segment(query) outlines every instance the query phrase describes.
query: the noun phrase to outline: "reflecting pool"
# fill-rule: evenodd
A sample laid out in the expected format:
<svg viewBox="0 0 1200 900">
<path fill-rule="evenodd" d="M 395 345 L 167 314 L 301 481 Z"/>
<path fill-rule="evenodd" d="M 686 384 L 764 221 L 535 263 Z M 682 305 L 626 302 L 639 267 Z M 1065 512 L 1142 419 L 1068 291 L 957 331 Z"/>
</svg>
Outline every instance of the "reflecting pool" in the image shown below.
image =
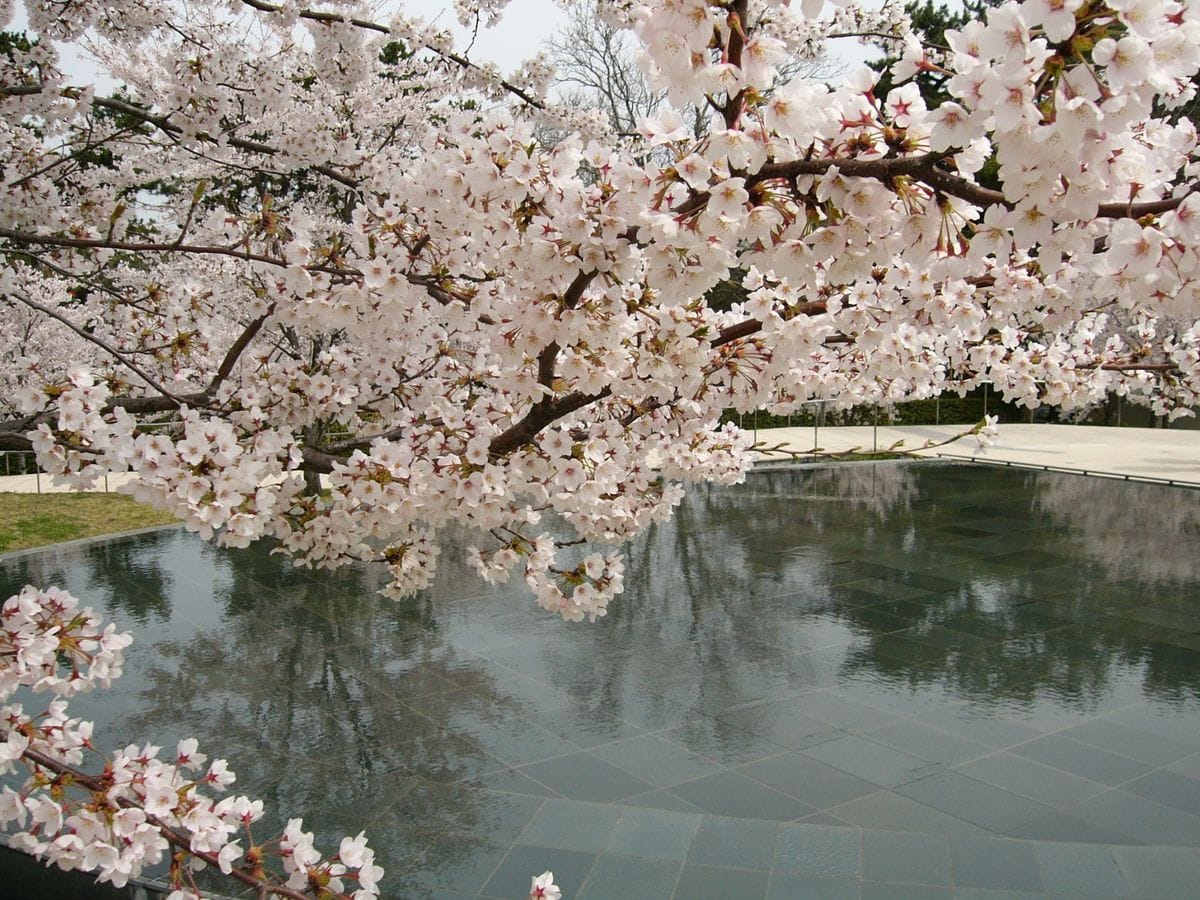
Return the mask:
<svg viewBox="0 0 1200 900">
<path fill-rule="evenodd" d="M 165 745 L 190 734 L 239 773 L 237 788 L 271 803 L 275 827 L 297 814 L 326 841 L 365 829 L 386 871 L 389 897 L 523 897 L 531 876 L 551 867 L 568 896 L 595 898 L 985 896 L 974 891 L 1141 897 L 1194 895 L 1200 872 L 1200 495 L 1186 489 L 934 463 L 759 469 L 737 488 L 693 488 L 671 522 L 644 535 L 628 551 L 626 592 L 597 624 L 567 624 L 536 609 L 520 584 L 489 589 L 466 571 L 462 547 L 446 547 L 437 584 L 412 602 L 379 598 L 380 574 L 367 567 L 330 573 L 299 571 L 261 547 L 223 552 L 175 529 L 0 558 L 2 597 L 26 583 L 63 585 L 136 636 L 126 673 L 109 693 L 72 700 L 73 714 L 97 719 L 96 744 L 111 747 L 141 736 Z"/>
</svg>

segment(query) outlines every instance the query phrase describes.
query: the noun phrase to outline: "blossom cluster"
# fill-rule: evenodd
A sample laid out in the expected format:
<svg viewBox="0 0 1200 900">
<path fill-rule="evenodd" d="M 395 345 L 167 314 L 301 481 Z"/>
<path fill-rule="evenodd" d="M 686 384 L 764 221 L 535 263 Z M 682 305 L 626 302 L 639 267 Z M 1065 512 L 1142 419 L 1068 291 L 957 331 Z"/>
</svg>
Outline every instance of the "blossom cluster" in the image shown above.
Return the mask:
<svg viewBox="0 0 1200 900">
<path fill-rule="evenodd" d="M 292 819 L 277 841 L 255 841 L 251 827 L 265 815 L 263 803 L 240 795 L 215 799 L 209 795 L 223 792 L 236 779 L 222 758 L 208 761 L 193 738 L 181 740 L 173 753 L 161 757 L 162 747 L 132 744 L 104 758 L 92 743 L 92 723 L 69 717 L 66 698 L 83 691 L 107 687 L 121 671 L 130 636 L 103 626 L 97 615 L 63 590 L 28 587 L 8 599 L 0 610 L 0 774 L 10 775 L 22 766 L 30 773 L 20 790 L 0 789 L 0 828 L 15 829 L 8 843 L 62 869 L 97 873 L 99 879 L 119 887 L 170 857 L 171 900 L 200 897 L 193 873 L 208 864 L 267 895 L 367 899 L 376 897 L 382 872 L 363 834 L 343 839 L 336 854 L 326 857 L 314 846 L 300 819 Z M 39 692 L 55 695 L 46 710 L 35 715 L 13 700 L 30 699 Z M 88 772 L 87 763 L 101 761 L 98 772 Z M 278 872 L 271 873 L 271 859 L 278 860 Z M 30 698 L 14 696 L 24 688 Z"/>
<path fill-rule="evenodd" d="M 228 546 L 271 537 L 303 566 L 375 560 L 388 568 L 397 598 L 430 583 L 440 534 L 469 532 L 474 567 L 485 580 L 522 577 L 540 605 L 571 619 L 602 616 L 623 585 L 618 545 L 672 513 L 686 481 L 735 482 L 753 459 L 751 436 L 717 423 L 726 409 L 790 412 L 815 399 L 841 408 L 992 387 L 1009 402 L 1084 410 L 1115 392 L 1175 417 L 1200 403 L 1200 208 L 1196 126 L 1181 112 L 1200 63 L 1200 12 L 1179 0 L 1009 1 L 946 36 L 947 48 L 925 48 L 896 13 L 779 0 L 615 2 L 603 14 L 639 41 L 649 79 L 670 101 L 631 135 L 601 137 L 578 115 L 544 143 L 539 127 L 557 118 L 540 58 L 507 75 L 464 58 L 448 34 L 404 12 L 383 23 L 358 3 L 194 2 L 185 18 L 169 0 L 68 4 L 28 0 L 31 40 L 0 60 L 0 305 L 0 446 L 32 446 L 46 469 L 85 486 L 106 472 L 133 472 L 135 494 Z M 833 85 L 787 73 L 828 36 L 883 33 L 897 54 L 887 91 L 866 67 Z M 65 79 L 54 42 L 81 39 L 122 91 L 111 96 Z M 490 23 L 504 3 L 456 3 L 466 20 Z M 912 78 L 936 72 L 949 99 L 926 99 Z"/>
</svg>

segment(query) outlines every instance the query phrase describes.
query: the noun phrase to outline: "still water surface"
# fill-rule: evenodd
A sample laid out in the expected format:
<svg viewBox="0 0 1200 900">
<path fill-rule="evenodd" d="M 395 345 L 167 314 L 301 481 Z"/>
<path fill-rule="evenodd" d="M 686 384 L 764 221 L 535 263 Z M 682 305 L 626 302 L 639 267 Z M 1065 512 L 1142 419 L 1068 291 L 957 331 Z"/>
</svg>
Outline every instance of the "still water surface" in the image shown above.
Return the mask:
<svg viewBox="0 0 1200 900">
<path fill-rule="evenodd" d="M 520 584 L 490 589 L 464 570 L 462 547 L 447 546 L 436 585 L 412 601 L 397 603 L 378 596 L 379 573 L 366 567 L 329 573 L 298 571 L 263 547 L 223 552 L 175 529 L 0 559 L 0 597 L 27 583 L 63 585 L 136 636 L 125 675 L 109 693 L 71 701 L 74 714 L 96 719 L 98 745 L 199 736 L 202 750 L 227 757 L 242 790 L 307 823 L 326 838 L 366 829 L 385 867 L 389 895 L 519 896 L 531 875 L 552 866 L 572 895 L 605 896 L 635 883 L 650 896 L 687 896 L 686 884 L 735 886 L 749 896 L 785 895 L 796 878 L 821 876 L 857 889 L 871 878 L 870 839 L 855 837 L 857 863 L 835 872 L 804 872 L 783 850 L 789 834 L 829 843 L 859 827 L 933 841 L 955 855 L 969 837 L 1116 845 L 1200 845 L 1200 496 L 1187 490 L 1058 475 L 924 463 L 757 470 L 740 487 L 692 489 L 672 521 L 643 535 L 628 551 L 626 592 L 597 624 L 560 622 L 532 606 Z"/>
</svg>

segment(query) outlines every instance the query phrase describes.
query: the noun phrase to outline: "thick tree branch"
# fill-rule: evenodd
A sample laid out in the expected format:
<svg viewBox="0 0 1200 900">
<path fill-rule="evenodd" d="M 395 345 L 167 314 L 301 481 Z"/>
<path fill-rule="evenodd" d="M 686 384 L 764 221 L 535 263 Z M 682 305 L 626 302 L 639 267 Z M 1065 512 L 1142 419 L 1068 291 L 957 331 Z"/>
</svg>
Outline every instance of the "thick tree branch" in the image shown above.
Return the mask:
<svg viewBox="0 0 1200 900">
<path fill-rule="evenodd" d="M 502 457 L 531 442 L 542 429 L 563 417 L 611 395 L 611 388 L 605 388 L 593 394 L 576 392 L 552 399 L 547 398 L 535 404 L 523 419 L 492 440 L 489 446 L 489 453 L 493 458 Z"/>
<path fill-rule="evenodd" d="M 735 0 L 729 6 L 727 20 L 729 24 L 730 32 L 725 54 L 725 61 L 741 69 L 746 39 L 746 31 L 749 0 Z M 728 97 L 723 107 L 722 112 L 726 128 L 734 128 L 743 111 L 746 91 L 743 89 L 734 95 Z"/>
<path fill-rule="evenodd" d="M 847 158 L 802 159 L 781 163 L 768 163 L 746 180 L 751 185 L 776 180 L 790 180 L 798 177 L 824 174 L 836 166 L 841 175 L 874 179 L 887 184 L 897 177 L 912 177 L 942 193 L 962 199 L 981 207 L 997 205 L 1012 208 L 1016 205 L 1005 198 L 1002 192 L 985 188 L 937 166 L 947 155 L 930 153 L 914 156 L 867 160 Z M 1181 196 L 1138 203 L 1101 203 L 1097 214 L 1099 218 L 1138 218 L 1174 210 L 1190 195 L 1200 190 L 1200 182 L 1190 186 L 1187 192 Z"/>
<path fill-rule="evenodd" d="M 275 304 L 271 304 L 267 312 L 250 323 L 242 332 L 227 352 L 214 376 L 203 393 L 210 396 L 215 393 L 216 389 L 228 378 L 241 355 L 260 331 L 262 327 L 274 312 Z"/>
</svg>

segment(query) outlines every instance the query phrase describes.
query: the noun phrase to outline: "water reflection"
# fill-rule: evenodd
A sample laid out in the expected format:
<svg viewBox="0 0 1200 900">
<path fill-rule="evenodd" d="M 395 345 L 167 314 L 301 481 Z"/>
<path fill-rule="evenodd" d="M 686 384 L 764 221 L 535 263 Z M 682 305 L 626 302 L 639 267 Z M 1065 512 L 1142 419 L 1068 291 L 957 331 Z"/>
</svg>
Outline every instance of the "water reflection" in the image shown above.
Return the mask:
<svg viewBox="0 0 1200 900">
<path fill-rule="evenodd" d="M 137 636 L 129 673 L 107 698 L 81 698 L 76 713 L 101 720 L 97 738 L 113 745 L 143 734 L 162 744 L 195 733 L 227 756 L 244 790 L 274 801 L 277 811 L 317 817 L 318 831 L 330 835 L 368 828 L 389 871 L 390 890 L 401 895 L 494 865 L 550 795 L 632 802 L 673 785 L 670 762 L 655 769 L 650 754 L 672 748 L 678 770 L 709 773 L 954 704 L 1030 726 L 1151 702 L 1193 715 L 1200 706 L 1200 623 L 1191 612 L 1200 579 L 1200 518 L 1190 491 L 1052 475 L 921 463 L 764 470 L 734 488 L 694 488 L 672 520 L 647 532 L 628 549 L 627 592 L 595 625 L 562 623 L 535 610 L 519 585 L 486 590 L 447 553 L 435 586 L 413 601 L 398 604 L 378 597 L 381 573 L 367 567 L 323 574 L 296 570 L 264 548 L 222 552 L 176 530 L 0 560 L 0 586 L 6 595 L 25 582 L 63 584 Z M 610 760 L 624 777 L 598 791 L 585 774 Z M 552 780 L 578 758 L 581 773 Z"/>
</svg>

